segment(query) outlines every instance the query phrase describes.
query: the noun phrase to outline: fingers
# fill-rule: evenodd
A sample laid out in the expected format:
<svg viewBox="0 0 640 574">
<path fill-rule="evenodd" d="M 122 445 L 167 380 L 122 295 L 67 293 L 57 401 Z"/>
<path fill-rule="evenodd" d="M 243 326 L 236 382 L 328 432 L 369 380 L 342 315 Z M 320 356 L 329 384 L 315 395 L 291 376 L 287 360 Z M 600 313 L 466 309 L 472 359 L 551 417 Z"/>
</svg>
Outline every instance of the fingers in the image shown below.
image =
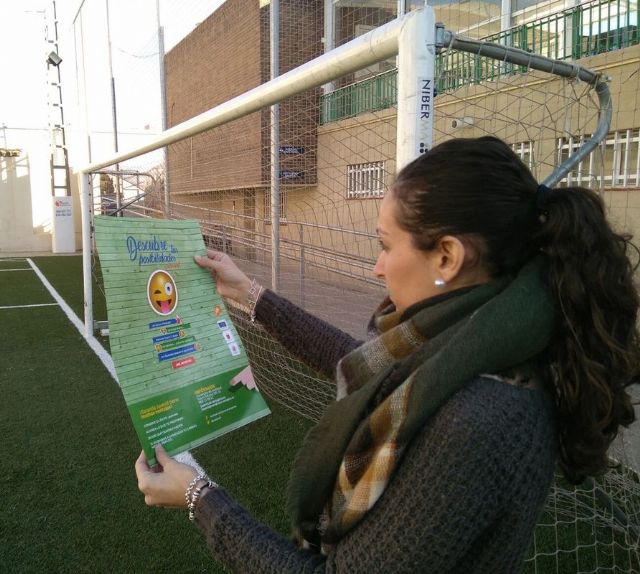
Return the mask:
<svg viewBox="0 0 640 574">
<path fill-rule="evenodd" d="M 216 276 L 218 272 L 235 267 L 230 258 L 224 253 L 212 250 L 207 250 L 207 256 L 194 255 L 194 260 L 198 266 L 211 272 L 214 277 Z"/>
<path fill-rule="evenodd" d="M 142 477 L 145 472 L 150 472 L 151 470 L 148 464 L 144 451 L 141 451 L 139 456 L 135 463 L 135 469 L 138 480 Z"/>
<path fill-rule="evenodd" d="M 175 462 L 171 458 L 167 453 L 162 444 L 155 445 L 156 458 L 161 466 L 164 467 L 169 463 Z"/>
<path fill-rule="evenodd" d="M 215 262 L 209 258 L 204 256 L 194 255 L 194 260 L 198 266 L 208 270 L 215 271 L 216 267 Z"/>
<path fill-rule="evenodd" d="M 207 254 L 208 258 L 214 261 L 218 262 L 222 262 L 226 256 L 226 254 L 222 252 L 210 249 L 207 249 Z"/>
<path fill-rule="evenodd" d="M 148 464 L 144 451 L 142 451 L 135 463 L 135 470 L 138 483 L 138 488 L 145 496 L 145 503 L 150 506 L 152 505 L 151 497 L 147 493 L 149 486 L 149 476 L 152 472 L 152 471 Z"/>
</svg>

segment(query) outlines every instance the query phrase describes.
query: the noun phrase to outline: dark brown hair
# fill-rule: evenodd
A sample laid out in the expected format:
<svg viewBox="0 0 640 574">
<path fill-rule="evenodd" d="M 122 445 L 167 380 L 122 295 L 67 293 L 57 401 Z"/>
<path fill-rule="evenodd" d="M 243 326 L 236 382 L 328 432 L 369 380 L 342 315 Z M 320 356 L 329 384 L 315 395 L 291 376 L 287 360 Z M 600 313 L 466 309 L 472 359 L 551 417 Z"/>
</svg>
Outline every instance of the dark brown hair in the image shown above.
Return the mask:
<svg viewBox="0 0 640 574">
<path fill-rule="evenodd" d="M 557 303 L 559 319 L 557 331 L 547 351 L 546 378 L 553 387 L 557 408 L 561 465 L 569 481 L 580 482 L 587 475 L 597 474 L 607 467 L 606 452 L 621 425 L 630 425 L 636 417 L 626 388 L 640 380 L 640 338 L 637 328 L 639 297 L 633 281 L 634 266 L 630 260 L 631 251 L 638 254 L 628 235 L 615 233 L 606 219 L 603 201 L 597 194 L 586 188 L 558 188 L 538 195 L 538 184 L 529 170 L 507 144 L 494 137 L 483 137 L 476 139 L 453 139 L 438 145 L 409 164 L 399 173 L 392 191 L 398 201 L 396 215 L 400 227 L 410 232 L 417 247 L 429 251 L 444 234 L 456 235 L 472 243 L 478 254 L 477 260 L 493 277 L 514 274 L 535 255 L 543 251 L 548 259 L 548 285 Z"/>
</svg>

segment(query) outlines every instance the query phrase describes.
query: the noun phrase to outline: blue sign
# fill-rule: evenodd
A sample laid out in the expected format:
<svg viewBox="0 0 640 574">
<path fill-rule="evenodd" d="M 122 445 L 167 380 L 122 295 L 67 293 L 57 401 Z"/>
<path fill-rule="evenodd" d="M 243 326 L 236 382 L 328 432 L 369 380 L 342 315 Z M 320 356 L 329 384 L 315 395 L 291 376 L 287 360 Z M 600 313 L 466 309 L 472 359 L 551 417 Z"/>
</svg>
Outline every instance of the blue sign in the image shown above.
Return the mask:
<svg viewBox="0 0 640 574">
<path fill-rule="evenodd" d="M 305 152 L 305 148 L 300 146 L 280 146 L 279 149 L 279 153 L 283 155 L 297 155 L 302 154 Z"/>
<path fill-rule="evenodd" d="M 304 172 L 300 171 L 284 170 L 285 171 L 280 171 L 279 174 L 280 179 L 290 179 L 301 178 L 304 176 Z"/>
</svg>

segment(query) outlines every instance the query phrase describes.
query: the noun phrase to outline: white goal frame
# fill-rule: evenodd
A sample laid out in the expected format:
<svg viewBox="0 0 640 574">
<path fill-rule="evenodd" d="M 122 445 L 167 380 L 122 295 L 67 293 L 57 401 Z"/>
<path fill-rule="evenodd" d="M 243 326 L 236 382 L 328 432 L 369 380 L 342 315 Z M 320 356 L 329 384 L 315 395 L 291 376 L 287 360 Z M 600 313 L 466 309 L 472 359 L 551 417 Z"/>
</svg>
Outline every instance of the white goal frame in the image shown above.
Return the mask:
<svg viewBox="0 0 640 574">
<path fill-rule="evenodd" d="M 588 155 L 607 134 L 612 116 L 611 100 L 606 80 L 598 73 L 574 63 L 551 59 L 514 48 L 459 37 L 435 22 L 433 7 L 427 6 L 402 16 L 300 66 L 163 132 L 143 146 L 109 156 L 81 167 L 76 171 L 81 196 L 84 304 L 84 336 L 90 342 L 97 328 L 93 315 L 92 268 L 92 194 L 91 175 L 103 169 L 230 122 L 267 107 L 295 94 L 326 84 L 340 77 L 394 56 L 398 55 L 398 79 L 396 149 L 396 170 L 400 169 L 431 146 L 433 141 L 435 60 L 439 50 L 452 48 L 568 78 L 576 78 L 593 86 L 599 98 L 600 112 L 599 124 L 594 134 L 542 183 L 552 188 L 570 171 L 571 167 Z M 272 231 L 273 259 L 279 259 L 278 224 L 273 224 Z M 279 222 L 276 209 L 274 223 Z"/>
</svg>

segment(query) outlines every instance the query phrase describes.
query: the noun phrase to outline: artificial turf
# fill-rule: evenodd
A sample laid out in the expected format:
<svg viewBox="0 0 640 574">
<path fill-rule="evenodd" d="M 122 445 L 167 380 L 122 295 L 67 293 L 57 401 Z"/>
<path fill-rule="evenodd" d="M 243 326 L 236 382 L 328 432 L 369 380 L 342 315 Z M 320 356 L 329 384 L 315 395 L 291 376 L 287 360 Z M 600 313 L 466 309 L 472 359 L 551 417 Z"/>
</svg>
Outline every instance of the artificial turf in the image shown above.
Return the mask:
<svg viewBox="0 0 640 574">
<path fill-rule="evenodd" d="M 186 511 L 146 508 L 136 485 L 133 463 L 140 450 L 122 395 L 113 379 L 58 307 L 0 309 L 3 327 L 0 331 L 0 388 L 4 394 L 0 404 L 1 459 L 4 472 L 0 473 L 0 562 L 3 573 L 48 572 L 126 573 L 133 572 L 224 572 L 207 552 L 202 534 L 186 519 Z M 193 454 L 211 475 L 263 522 L 286 535 L 290 530 L 284 510 L 285 485 L 295 453 L 311 423 L 272 402 L 272 415 L 198 448 Z M 524 564 L 524 574 L 592 572 L 640 572 L 640 560 L 633 544 L 625 543 L 624 534 L 609 527 L 593 528 L 591 521 L 558 521 L 558 516 L 546 512 L 541 516 L 531 551 L 535 559 Z M 82 262 L 79 256 L 34 258 L 34 262 L 82 320 Z M 0 306 L 44 303 L 53 301 L 33 272 L 0 272 Z M 107 319 L 100 288 L 94 290 L 95 319 Z M 0 261 L 0 269 L 10 267 L 20 262 Z"/>
<path fill-rule="evenodd" d="M 54 300 L 30 267 L 17 271 L 0 271 L 0 306 L 10 306 L 34 304 L 52 303 Z"/>
<path fill-rule="evenodd" d="M 4 392 L 0 407 L 2 473 L 0 477 L 0 564 L 3 572 L 92 572 L 224 572 L 208 555 L 202 534 L 187 520 L 186 511 L 148 508 L 137 488 L 133 464 L 140 450 L 122 395 L 113 379 L 58 307 L 2 309 L 0 389 Z M 193 454 L 211 475 L 252 511 L 256 517 L 286 535 L 290 529 L 284 511 L 285 486 L 292 459 L 310 423 L 274 404 L 273 414 L 197 449 Z M 74 310 L 81 309 L 82 299 L 78 303 L 80 268 L 78 257 L 38 258 L 36 263 Z M 10 289 L 11 304 L 30 304 L 41 294 L 28 287 Z M 5 305 L 10 290 L 1 289 L 0 306 Z M 14 277 L 21 285 L 25 278 Z M 31 273 L 28 283 L 37 278 Z"/>
</svg>

